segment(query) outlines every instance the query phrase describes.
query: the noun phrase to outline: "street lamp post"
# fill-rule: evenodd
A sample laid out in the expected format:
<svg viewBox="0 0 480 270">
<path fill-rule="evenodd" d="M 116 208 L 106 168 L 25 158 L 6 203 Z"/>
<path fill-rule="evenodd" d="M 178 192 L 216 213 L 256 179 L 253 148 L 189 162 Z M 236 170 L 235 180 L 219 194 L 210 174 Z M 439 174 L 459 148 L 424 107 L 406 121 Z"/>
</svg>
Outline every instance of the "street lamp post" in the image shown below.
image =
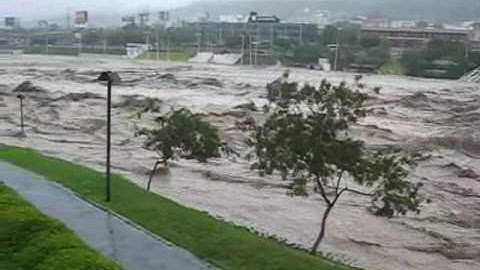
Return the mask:
<svg viewBox="0 0 480 270">
<path fill-rule="evenodd" d="M 25 135 L 24 126 L 24 118 L 23 105 L 23 101 L 25 98 L 26 97 L 22 94 L 17 95 L 17 97 L 19 99 L 20 105 L 20 112 L 21 128 L 21 135 Z"/>
<path fill-rule="evenodd" d="M 111 197 L 111 174 L 110 170 L 111 158 L 111 100 L 112 84 L 118 84 L 122 81 L 118 74 L 110 71 L 101 73 L 101 74 L 98 78 L 99 81 L 107 81 L 107 137 L 106 160 L 106 201 L 110 203 Z"/>
</svg>

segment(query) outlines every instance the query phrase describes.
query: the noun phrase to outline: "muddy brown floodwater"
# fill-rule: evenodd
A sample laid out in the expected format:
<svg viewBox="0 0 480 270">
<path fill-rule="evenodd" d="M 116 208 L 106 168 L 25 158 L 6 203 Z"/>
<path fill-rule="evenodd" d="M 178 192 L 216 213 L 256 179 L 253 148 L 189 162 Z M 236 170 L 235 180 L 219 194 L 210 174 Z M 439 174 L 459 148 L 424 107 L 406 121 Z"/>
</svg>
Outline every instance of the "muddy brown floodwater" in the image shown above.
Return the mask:
<svg viewBox="0 0 480 270">
<path fill-rule="evenodd" d="M 142 149 L 142 139 L 133 135 L 138 128 L 152 125 L 154 116 L 173 107 L 186 106 L 220 128 L 222 138 L 240 153 L 240 157 L 211 160 L 207 165 L 189 161 L 176 161 L 169 173 L 158 173 L 153 184 L 154 191 L 187 205 L 207 211 L 215 216 L 306 247 L 311 245 L 318 231 L 323 204 L 319 197 L 300 198 L 288 196 L 285 183 L 275 177 L 261 178 L 249 169 L 249 163 L 244 157 L 249 151 L 244 142 L 246 135 L 240 130 L 243 122 L 260 116 L 259 108 L 264 102 L 265 85 L 279 77 L 286 69 L 281 67 L 260 68 L 144 62 L 111 59 L 29 56 L 0 56 L 0 143 L 36 148 L 42 152 L 100 169 L 104 162 L 105 130 L 105 86 L 93 81 L 102 70 L 115 70 L 123 77 L 123 85 L 114 87 L 113 132 L 113 165 L 117 172 L 125 174 L 142 187 L 156 158 L 155 153 Z M 344 196 L 329 221 L 327 235 L 320 249 L 331 257 L 353 265 L 376 270 L 472 270 L 480 267 L 480 86 L 452 81 L 419 79 L 405 77 L 364 76 L 364 84 L 382 87 L 380 95 L 372 94 L 368 104 L 370 115 L 353 129 L 355 135 L 365 140 L 369 146 L 398 145 L 411 150 L 418 164 L 410 180 L 425 182 L 423 193 L 433 202 L 423 206 L 421 214 L 387 219 L 375 217 L 366 210 L 366 199 L 355 195 Z M 353 82 L 355 74 L 290 69 L 291 80 L 315 84 L 326 78 L 335 83 L 342 81 Z M 14 89 L 24 81 L 31 81 L 19 90 L 26 95 L 26 139 L 16 136 L 19 130 L 18 103 Z"/>
</svg>

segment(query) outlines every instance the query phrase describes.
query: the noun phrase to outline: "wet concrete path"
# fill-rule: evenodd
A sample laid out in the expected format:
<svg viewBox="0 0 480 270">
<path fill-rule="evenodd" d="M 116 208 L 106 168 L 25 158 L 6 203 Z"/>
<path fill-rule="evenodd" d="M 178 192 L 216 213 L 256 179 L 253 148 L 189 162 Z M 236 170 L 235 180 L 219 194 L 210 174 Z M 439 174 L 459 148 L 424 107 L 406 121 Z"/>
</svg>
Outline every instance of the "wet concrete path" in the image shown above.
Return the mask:
<svg viewBox="0 0 480 270">
<path fill-rule="evenodd" d="M 8 187 L 12 188 L 46 215 L 58 219 L 74 231 L 84 241 L 107 257 L 117 262 L 128 270 L 198 270 L 215 269 L 197 258 L 188 252 L 176 247 L 169 246 L 168 243 L 126 222 L 117 216 L 98 208 L 77 196 L 69 190 L 56 183 L 49 181 L 42 177 L 8 163 L 0 162 L 0 182 L 4 182 Z"/>
</svg>

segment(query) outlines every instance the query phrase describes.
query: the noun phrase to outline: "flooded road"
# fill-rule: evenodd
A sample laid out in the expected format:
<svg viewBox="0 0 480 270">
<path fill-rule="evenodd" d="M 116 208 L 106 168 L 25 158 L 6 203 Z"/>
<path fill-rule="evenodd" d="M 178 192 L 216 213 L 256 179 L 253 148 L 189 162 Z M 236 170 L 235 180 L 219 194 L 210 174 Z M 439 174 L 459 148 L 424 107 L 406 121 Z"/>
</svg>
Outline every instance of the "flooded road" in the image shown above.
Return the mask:
<svg viewBox="0 0 480 270">
<path fill-rule="evenodd" d="M 264 103 L 265 85 L 281 76 L 285 69 L 281 67 L 254 68 L 188 64 L 159 63 L 110 59 L 28 56 L 0 56 L 0 143 L 30 147 L 52 155 L 100 169 L 104 163 L 106 86 L 93 81 L 102 70 L 115 70 L 123 79 L 123 85 L 114 87 L 112 163 L 116 171 L 125 174 L 136 183 L 144 187 L 149 171 L 155 162 L 156 153 L 142 149 L 142 139 L 133 135 L 140 127 L 151 127 L 155 116 L 173 107 L 186 106 L 219 128 L 221 135 L 241 156 L 211 160 L 207 165 L 181 160 L 174 162 L 170 171 L 158 173 L 153 184 L 154 191 L 187 205 L 207 211 L 214 216 L 308 247 L 312 244 L 319 229 L 323 203 L 320 197 L 299 198 L 287 196 L 286 183 L 275 177 L 261 178 L 249 169 L 249 161 L 245 158 L 251 150 L 245 144 L 246 135 L 242 130 L 242 124 L 250 118 L 261 119 L 261 107 Z M 324 253 L 343 262 L 370 269 L 402 270 L 406 269 L 431 270 L 471 270 L 480 268 L 480 143 L 478 127 L 480 123 L 480 89 L 478 85 L 449 81 L 373 75 L 364 77 L 363 82 L 369 86 L 382 88 L 380 95 L 372 94 L 368 102 L 369 116 L 352 129 L 355 135 L 364 139 L 369 146 L 398 145 L 410 150 L 418 164 L 410 179 L 426 183 L 422 193 L 433 201 L 423 206 L 421 214 L 387 220 L 373 216 L 367 211 L 365 198 L 353 195 L 343 197 L 328 223 L 327 235 L 320 248 Z M 334 83 L 345 81 L 353 83 L 355 74 L 291 69 L 291 80 L 316 84 L 325 78 Z M 15 137 L 19 129 L 18 102 L 13 89 L 27 79 L 34 87 L 26 92 L 26 138 Z"/>
</svg>

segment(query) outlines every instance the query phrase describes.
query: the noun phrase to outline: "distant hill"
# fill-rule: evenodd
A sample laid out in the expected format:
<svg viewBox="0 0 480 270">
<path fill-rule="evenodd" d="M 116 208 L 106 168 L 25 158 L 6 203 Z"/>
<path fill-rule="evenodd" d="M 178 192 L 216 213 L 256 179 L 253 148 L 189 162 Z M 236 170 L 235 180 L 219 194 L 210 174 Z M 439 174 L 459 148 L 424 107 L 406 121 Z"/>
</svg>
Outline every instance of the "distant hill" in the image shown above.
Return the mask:
<svg viewBox="0 0 480 270">
<path fill-rule="evenodd" d="M 306 8 L 311 11 L 320 10 L 328 10 L 334 13 L 346 16 L 360 15 L 379 14 L 396 19 L 425 19 L 447 21 L 459 21 L 480 19 L 480 0 L 231 0 L 229 1 L 207 0 L 195 2 L 186 7 L 175 10 L 175 16 L 185 18 L 197 16 L 208 11 L 211 17 L 216 19 L 219 15 L 234 14 L 248 14 L 248 12 L 254 10 L 264 13 L 275 14 L 284 19 L 291 19 L 308 16 L 305 12 Z"/>
</svg>

